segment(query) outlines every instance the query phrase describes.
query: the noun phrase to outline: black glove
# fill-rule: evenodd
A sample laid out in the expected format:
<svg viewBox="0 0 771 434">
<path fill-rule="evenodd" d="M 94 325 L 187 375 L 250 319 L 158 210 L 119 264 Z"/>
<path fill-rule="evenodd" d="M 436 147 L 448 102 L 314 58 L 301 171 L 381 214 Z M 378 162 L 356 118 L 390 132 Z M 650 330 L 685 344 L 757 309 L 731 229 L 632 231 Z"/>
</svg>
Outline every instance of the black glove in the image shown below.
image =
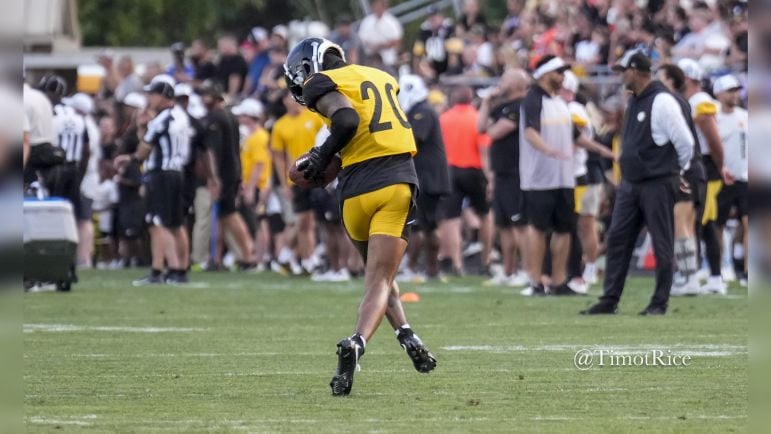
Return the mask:
<svg viewBox="0 0 771 434">
<path fill-rule="evenodd" d="M 326 156 L 324 152 L 322 152 L 320 148 L 314 146 L 308 154 L 307 158 L 297 165 L 297 169 L 303 172 L 303 175 L 306 180 L 311 180 L 321 178 L 323 172 L 329 164 L 332 156 Z"/>
</svg>

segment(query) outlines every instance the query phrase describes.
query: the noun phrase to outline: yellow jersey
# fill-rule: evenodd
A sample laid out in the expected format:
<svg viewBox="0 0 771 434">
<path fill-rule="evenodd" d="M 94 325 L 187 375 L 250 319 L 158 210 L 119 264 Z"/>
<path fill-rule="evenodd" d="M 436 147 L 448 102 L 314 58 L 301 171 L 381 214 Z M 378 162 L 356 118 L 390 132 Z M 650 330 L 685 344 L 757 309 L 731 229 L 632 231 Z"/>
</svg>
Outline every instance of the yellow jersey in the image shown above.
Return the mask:
<svg viewBox="0 0 771 434">
<path fill-rule="evenodd" d="M 304 108 L 303 108 L 299 114 L 293 116 L 288 113 L 279 118 L 273 126 L 271 137 L 271 148 L 275 151 L 287 153 L 287 164 L 291 166 L 298 157 L 307 152 L 313 147 L 317 133 L 321 128 L 323 124 L 322 118 L 318 115 Z"/>
<path fill-rule="evenodd" d="M 249 134 L 245 139 L 241 148 L 242 182 L 247 184 L 251 178 L 256 165 L 261 163 L 263 167 L 256 186 L 260 190 L 267 188 L 272 175 L 272 159 L 268 148 L 269 142 L 269 133 L 265 130 L 261 128 Z"/>
<path fill-rule="evenodd" d="M 340 152 L 344 168 L 354 164 L 375 158 L 403 154 L 416 155 L 416 146 L 410 124 L 398 103 L 397 96 L 399 89 L 397 81 L 390 75 L 378 69 L 353 64 L 313 74 L 304 85 L 303 96 L 308 95 L 309 107 L 314 108 L 315 103 L 322 96 L 330 91 L 336 91 L 345 95 L 360 118 L 359 126 L 353 138 Z M 324 116 L 324 122 L 329 126 L 332 122 Z"/>
</svg>

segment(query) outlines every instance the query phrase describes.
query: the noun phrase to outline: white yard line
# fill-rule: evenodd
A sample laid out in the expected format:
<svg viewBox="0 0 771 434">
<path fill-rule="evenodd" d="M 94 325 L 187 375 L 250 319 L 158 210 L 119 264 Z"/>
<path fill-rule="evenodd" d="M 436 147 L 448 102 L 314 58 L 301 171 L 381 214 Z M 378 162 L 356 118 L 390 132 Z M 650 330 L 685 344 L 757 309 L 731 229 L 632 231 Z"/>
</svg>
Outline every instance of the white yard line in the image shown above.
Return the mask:
<svg viewBox="0 0 771 434">
<path fill-rule="evenodd" d="M 552 345 L 525 346 L 521 345 L 471 345 L 467 346 L 459 345 L 441 347 L 441 350 L 448 351 L 501 353 L 554 351 L 559 352 L 571 352 L 584 349 L 601 350 L 612 350 L 613 354 L 624 355 L 642 354 L 654 350 L 671 351 L 680 355 L 688 355 L 696 357 L 721 357 L 748 354 L 748 346 L 734 345 L 702 344 L 651 344 L 621 345 L 605 344 L 601 345 L 593 344 L 582 345 L 574 344 L 556 344 Z"/>
<path fill-rule="evenodd" d="M 67 324 L 23 324 L 23 333 L 48 332 L 74 332 L 89 331 L 112 332 L 147 333 L 182 332 L 189 332 L 206 331 L 209 329 L 203 328 L 164 327 L 141 327 L 119 326 L 90 326 Z"/>
</svg>

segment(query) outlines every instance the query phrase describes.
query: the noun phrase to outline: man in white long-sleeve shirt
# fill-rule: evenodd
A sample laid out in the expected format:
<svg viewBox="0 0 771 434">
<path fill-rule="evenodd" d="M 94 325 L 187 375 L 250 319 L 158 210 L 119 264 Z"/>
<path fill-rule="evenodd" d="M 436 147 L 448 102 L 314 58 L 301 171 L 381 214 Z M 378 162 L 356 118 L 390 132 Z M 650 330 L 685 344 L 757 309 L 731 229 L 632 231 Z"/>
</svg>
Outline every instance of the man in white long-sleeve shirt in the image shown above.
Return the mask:
<svg viewBox="0 0 771 434">
<path fill-rule="evenodd" d="M 693 154 L 695 140 L 678 102 L 662 83 L 652 79 L 651 61 L 642 51 L 634 50 L 626 53 L 613 68 L 622 72 L 624 85 L 632 94 L 627 107 L 620 160 L 622 180 L 617 192 L 611 225 L 607 237 L 607 269 L 604 282 L 604 293 L 596 304 L 580 313 L 587 314 L 604 314 L 615 313 L 623 290 L 636 239 L 642 227 L 646 226 L 652 238 L 656 261 L 656 283 L 654 293 L 649 304 L 640 315 L 658 315 L 666 313 L 673 276 L 674 234 L 674 219 L 673 212 L 676 194 L 680 185 L 680 174 L 688 168 Z"/>
</svg>

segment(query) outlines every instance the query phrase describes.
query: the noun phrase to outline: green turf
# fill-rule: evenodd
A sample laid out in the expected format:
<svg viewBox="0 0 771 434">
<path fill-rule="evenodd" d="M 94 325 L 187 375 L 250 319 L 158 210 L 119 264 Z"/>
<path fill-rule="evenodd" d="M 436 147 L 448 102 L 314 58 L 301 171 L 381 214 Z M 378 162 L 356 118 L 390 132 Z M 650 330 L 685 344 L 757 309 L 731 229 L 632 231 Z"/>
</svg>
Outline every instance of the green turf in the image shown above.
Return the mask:
<svg viewBox="0 0 771 434">
<path fill-rule="evenodd" d="M 352 332 L 362 284 L 314 284 L 307 280 L 267 274 L 193 274 L 197 287 L 131 287 L 130 280 L 140 272 L 104 272 L 81 272 L 82 282 L 70 293 L 32 293 L 25 295 L 25 421 L 29 432 L 78 431 L 101 432 L 482 432 L 516 431 L 527 432 L 736 432 L 748 429 L 747 304 L 746 290 L 732 287 L 730 297 L 673 298 L 667 317 L 639 317 L 635 313 L 645 306 L 652 284 L 651 279 L 633 279 L 615 317 L 583 317 L 576 314 L 596 297 L 556 298 L 525 298 L 513 289 L 484 287 L 474 278 L 416 287 L 423 301 L 405 306 L 411 324 L 438 357 L 438 368 L 429 375 L 417 374 L 386 325 L 369 344 L 350 397 L 330 397 L 328 382 L 336 363 L 335 343 Z M 690 367 L 598 367 L 582 372 L 573 367 L 574 353 L 581 348 L 604 348 L 636 353 L 656 348 L 694 356 Z M 416 285 L 404 285 L 402 291 L 414 290 Z M 76 326 L 54 330 L 49 325 Z"/>
</svg>

